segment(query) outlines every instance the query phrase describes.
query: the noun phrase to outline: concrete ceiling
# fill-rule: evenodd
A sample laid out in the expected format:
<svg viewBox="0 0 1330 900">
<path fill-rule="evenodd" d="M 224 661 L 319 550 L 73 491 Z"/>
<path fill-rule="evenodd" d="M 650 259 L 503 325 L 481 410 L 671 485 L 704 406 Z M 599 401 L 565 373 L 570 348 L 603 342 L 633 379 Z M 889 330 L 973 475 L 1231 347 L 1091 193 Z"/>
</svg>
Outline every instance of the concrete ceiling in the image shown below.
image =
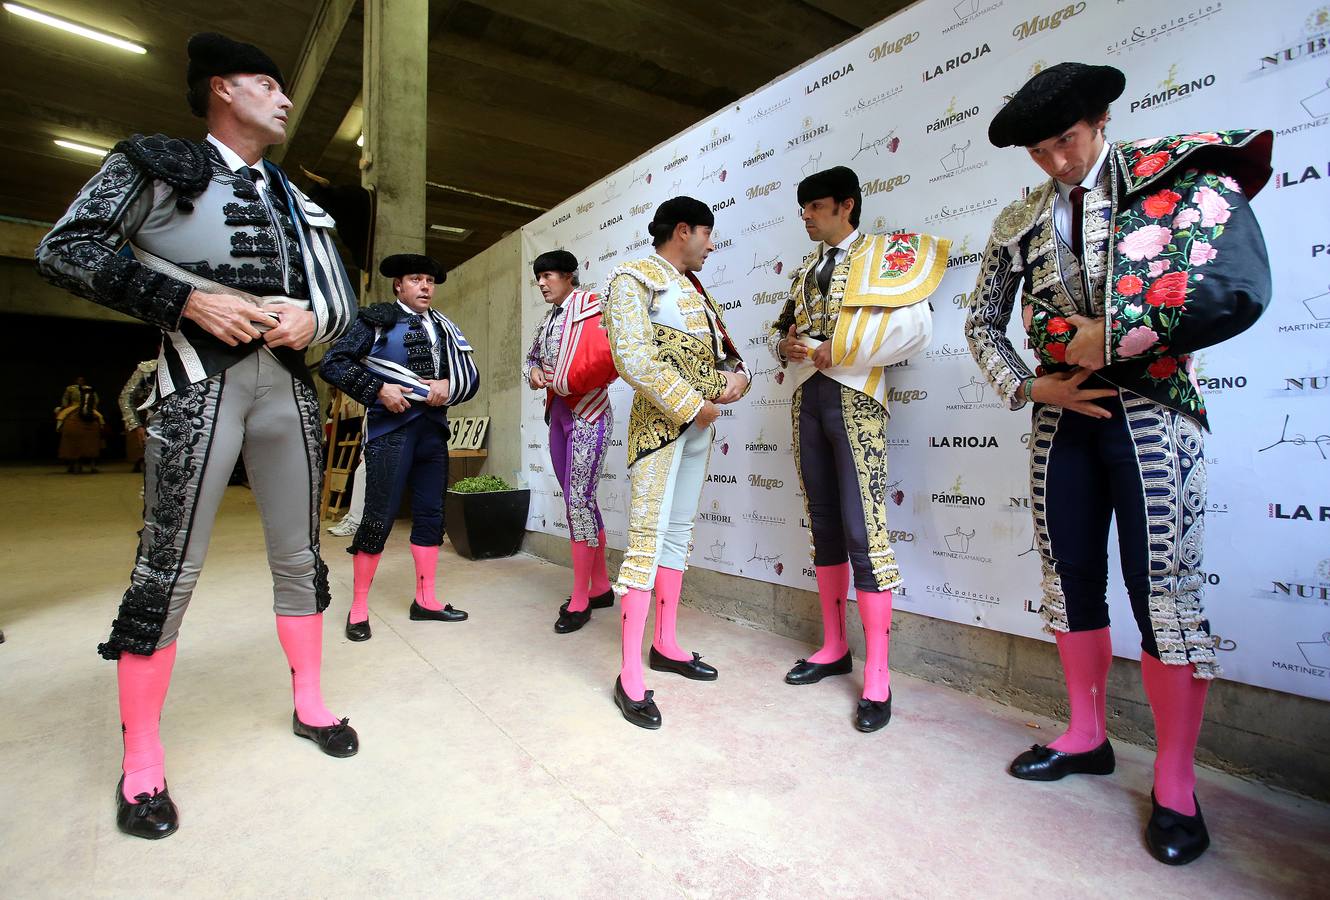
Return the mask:
<svg viewBox="0 0 1330 900">
<path fill-rule="evenodd" d="M 549 208 L 689 125 L 898 10 L 907 0 L 431 0 L 429 30 L 428 223 L 472 229 L 464 242 L 431 237 L 428 251 L 454 267 Z M 0 143 L 7 164 L 0 168 L 0 215 L 44 221 L 55 220 L 96 165 L 95 158 L 58 148 L 52 139 L 63 138 L 105 147 L 135 131 L 199 136 L 202 122 L 189 114 L 184 101 L 185 43 L 196 30 L 216 30 L 263 45 L 291 80 L 334 7 L 344 24 L 289 144 L 281 153 L 283 166 L 298 180 L 301 165 L 337 183 L 358 183 L 363 17 L 359 3 L 331 0 L 266 0 L 261 5 L 195 0 L 122 0 L 98 5 L 81 0 L 32 0 L 24 4 L 146 45 L 147 55 L 134 55 L 53 30 L 6 12 L 0 14 Z"/>
</svg>

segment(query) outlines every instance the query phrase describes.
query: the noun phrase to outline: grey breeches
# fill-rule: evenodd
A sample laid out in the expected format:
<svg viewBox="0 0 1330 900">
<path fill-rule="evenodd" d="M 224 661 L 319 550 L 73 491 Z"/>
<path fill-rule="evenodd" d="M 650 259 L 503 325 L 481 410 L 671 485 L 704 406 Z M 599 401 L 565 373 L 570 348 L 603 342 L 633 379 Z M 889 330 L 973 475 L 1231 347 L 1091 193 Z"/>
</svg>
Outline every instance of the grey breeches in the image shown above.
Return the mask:
<svg viewBox="0 0 1330 900">
<path fill-rule="evenodd" d="M 322 472 L 322 435 L 317 396 L 311 387 L 295 379 L 269 353 L 260 350 L 223 372 L 161 400 L 148 423 L 145 456 L 144 527 L 134 570 L 109 642 L 98 647 L 104 657 L 117 658 L 122 650 L 145 655 L 174 641 L 202 567 L 217 511 L 238 457 L 243 453 L 249 481 L 261 515 L 273 585 L 274 609 L 278 615 L 304 616 L 318 613 L 329 604 L 327 569 L 319 555 L 318 518 Z"/>
</svg>

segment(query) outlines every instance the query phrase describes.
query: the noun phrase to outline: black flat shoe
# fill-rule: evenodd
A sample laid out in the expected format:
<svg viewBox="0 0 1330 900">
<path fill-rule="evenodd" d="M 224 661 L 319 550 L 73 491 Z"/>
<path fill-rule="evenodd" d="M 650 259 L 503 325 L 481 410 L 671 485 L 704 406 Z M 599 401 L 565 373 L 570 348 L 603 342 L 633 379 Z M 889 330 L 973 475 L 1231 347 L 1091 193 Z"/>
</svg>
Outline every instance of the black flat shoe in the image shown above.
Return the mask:
<svg viewBox="0 0 1330 900">
<path fill-rule="evenodd" d="M 417 602 L 413 600 L 408 617 L 414 621 L 429 620 L 447 622 L 459 622 L 469 618 L 468 612 L 455 609 L 449 603 L 439 610 L 431 610 L 421 607 Z"/>
<path fill-rule="evenodd" d="M 572 598 L 561 604 L 559 616 L 554 626 L 554 631 L 559 634 L 565 634 L 574 632 L 582 628 L 592 618 L 592 611 L 590 607 L 580 611 L 570 612 L 568 608 Z"/>
<path fill-rule="evenodd" d="M 1115 771 L 1115 758 L 1110 742 L 1106 740 L 1093 750 L 1080 753 L 1068 753 L 1051 749 L 1044 745 L 1035 745 L 1018 756 L 1009 766 L 1008 773 L 1020 779 L 1039 781 L 1055 781 L 1072 774 L 1108 775 Z"/>
<path fill-rule="evenodd" d="M 1203 854 L 1210 844 L 1208 832 L 1197 802 L 1194 815 L 1188 816 L 1161 806 L 1151 791 L 1152 813 L 1145 830 L 1146 843 L 1151 855 L 1161 863 L 1177 866 L 1188 864 Z"/>
<path fill-rule="evenodd" d="M 662 722 L 661 715 L 653 699 L 653 691 L 646 690 L 642 701 L 631 700 L 626 694 L 621 683 L 621 678 L 616 678 L 614 690 L 614 699 L 624 718 L 631 723 L 642 728 L 651 730 L 660 729 Z"/>
<path fill-rule="evenodd" d="M 885 701 L 874 701 L 862 697 L 858 702 L 854 722 L 856 729 L 865 733 L 870 733 L 881 729 L 890 721 L 892 697 L 890 694 Z"/>
<path fill-rule="evenodd" d="M 349 619 L 349 613 L 345 628 L 345 635 L 350 641 L 357 642 L 362 642 L 370 639 L 372 635 L 369 620 L 353 624 Z"/>
<path fill-rule="evenodd" d="M 161 790 L 154 789 L 153 794 L 141 793 L 136 795 L 133 804 L 125 798 L 123 791 L 124 780 L 123 775 L 116 788 L 117 813 L 116 818 L 117 827 L 126 834 L 147 839 L 160 839 L 175 833 L 178 828 L 178 812 L 169 795 L 165 782 Z"/>
<path fill-rule="evenodd" d="M 357 732 L 348 724 L 348 719 L 344 718 L 330 726 L 319 727 L 306 725 L 300 721 L 297 714 L 293 712 L 293 731 L 295 735 L 314 741 L 324 753 L 332 757 L 343 758 L 354 756 L 359 749 Z"/>
<path fill-rule="evenodd" d="M 708 664 L 701 662 L 701 655 L 693 651 L 691 660 L 680 661 L 669 658 L 660 653 L 652 646 L 649 653 L 649 668 L 656 671 L 676 673 L 692 680 L 707 681 L 715 681 L 718 677 L 718 671 Z"/>
<path fill-rule="evenodd" d="M 796 665 L 785 675 L 785 682 L 794 685 L 814 684 L 826 677 L 849 674 L 853 671 L 852 654 L 847 650 L 843 657 L 831 663 L 812 663 L 805 659 L 798 659 Z"/>
<path fill-rule="evenodd" d="M 590 598 L 588 607 L 592 609 L 609 608 L 613 607 L 615 598 L 613 588 L 602 594 Z"/>
</svg>

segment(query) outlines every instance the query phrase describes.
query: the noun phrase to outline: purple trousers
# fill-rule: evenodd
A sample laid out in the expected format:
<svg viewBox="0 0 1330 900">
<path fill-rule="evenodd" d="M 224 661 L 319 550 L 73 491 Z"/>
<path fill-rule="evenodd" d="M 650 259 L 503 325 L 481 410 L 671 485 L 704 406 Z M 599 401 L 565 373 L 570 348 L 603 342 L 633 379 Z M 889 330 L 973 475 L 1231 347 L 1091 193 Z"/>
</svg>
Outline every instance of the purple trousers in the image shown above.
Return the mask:
<svg viewBox="0 0 1330 900">
<path fill-rule="evenodd" d="M 549 427 L 549 442 L 551 458 L 555 474 L 563 491 L 571 540 L 585 542 L 593 548 L 599 546 L 599 535 L 604 526 L 597 500 L 597 490 L 613 422 L 611 409 L 607 408 L 595 422 L 589 422 L 575 416 L 563 399 L 556 397 L 550 408 Z"/>
</svg>

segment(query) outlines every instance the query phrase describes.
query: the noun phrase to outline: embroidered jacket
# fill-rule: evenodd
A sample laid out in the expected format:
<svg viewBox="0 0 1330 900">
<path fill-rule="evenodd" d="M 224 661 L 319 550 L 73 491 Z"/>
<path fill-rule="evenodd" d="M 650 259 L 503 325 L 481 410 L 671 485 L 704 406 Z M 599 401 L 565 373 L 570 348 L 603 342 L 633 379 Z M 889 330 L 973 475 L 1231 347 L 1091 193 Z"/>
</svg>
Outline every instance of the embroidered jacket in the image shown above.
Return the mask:
<svg viewBox="0 0 1330 900">
<path fill-rule="evenodd" d="M 161 328 L 164 338 L 156 376 L 159 397 L 218 373 L 263 347 L 259 340 L 231 347 L 181 316 L 192 286 L 154 271 L 133 257 L 135 246 L 193 274 L 257 296 L 284 296 L 308 301 L 317 321 L 313 344 L 333 341 L 346 330 L 355 315 L 356 299 L 331 236 L 334 220 L 292 185 L 278 166 L 263 162 L 270 200 L 266 203 L 249 178 L 231 171 L 210 142 L 137 135 L 118 144 L 35 252 L 38 269 L 52 284 Z M 308 382 L 303 350 L 280 348 L 271 352 L 294 374 Z"/>
<path fill-rule="evenodd" d="M 552 307 L 537 328 L 531 347 L 523 364 L 522 378 L 528 382 L 533 368 L 542 367 L 546 380 L 545 420 L 549 422 L 551 405 L 559 395 L 577 417 L 594 422 L 609 408 L 608 385 L 618 378 L 602 319 L 602 305 L 598 295 L 587 291 L 572 291 L 561 305 Z"/>
<path fill-rule="evenodd" d="M 473 359 L 473 350 L 459 328 L 446 317 L 431 308 L 427 312 L 435 326 L 438 342 L 432 345 L 421 318 L 411 319 L 397 302 L 388 302 L 363 308 L 347 334 L 328 351 L 319 365 L 320 377 L 367 407 L 367 441 L 394 430 L 423 415 L 441 423 L 446 422 L 446 408 L 470 400 L 478 390 L 480 378 Z M 422 401 L 412 401 L 406 411 L 395 414 L 388 411 L 378 397 L 380 389 L 389 381 L 408 387 L 419 380 L 436 380 L 449 379 L 449 397 L 443 407 L 430 407 Z"/>
<path fill-rule="evenodd" d="M 1066 319 L 1074 314 L 1105 318 L 1105 367 L 1096 374 L 1111 384 L 1189 415 L 1208 428 L 1204 402 L 1190 374 L 1191 353 L 1239 334 L 1255 322 L 1271 299 L 1269 264 L 1261 231 L 1248 203 L 1269 179 L 1272 135 L 1268 130 L 1197 133 L 1113 144 L 1099 184 L 1084 197 L 1083 266 L 1058 236 L 1053 224 L 1054 183 L 1051 179 L 997 215 L 975 290 L 969 299 L 966 332 L 972 354 L 997 393 L 1014 409 L 1023 405 L 1017 390 L 1031 373 L 1006 336 L 1006 328 L 1019 294 L 1025 327 L 1041 372 L 1066 370 L 1065 352 L 1075 330 Z"/>
<path fill-rule="evenodd" d="M 617 371 L 635 390 L 628 431 L 628 465 L 677 439 L 700 411 L 704 402 L 720 396 L 726 386 L 720 370 L 740 373 L 748 380 L 744 392 L 751 386 L 751 378 L 724 327 L 719 311 L 694 275 L 684 275 L 658 254 L 625 263 L 612 270 L 604 308 L 609 341 Z"/>
<path fill-rule="evenodd" d="M 889 386 L 884 376 L 886 367 L 924 351 L 931 339 L 932 319 L 927 300 L 945 276 L 950 240 L 929 235 L 900 232 L 887 235 L 860 234 L 833 270 L 828 293 L 824 298 L 816 282 L 816 271 L 826 247 L 821 243 L 805 257 L 792 276 L 790 295 L 768 338 L 769 349 L 783 365 L 789 365 L 777 347 L 792 325 L 809 346 L 815 346 L 824 338 L 832 341 L 832 367 L 823 371 L 827 376 L 873 398 L 886 407 Z M 810 361 L 795 364 L 792 375 L 796 388 L 817 371 Z"/>
</svg>

